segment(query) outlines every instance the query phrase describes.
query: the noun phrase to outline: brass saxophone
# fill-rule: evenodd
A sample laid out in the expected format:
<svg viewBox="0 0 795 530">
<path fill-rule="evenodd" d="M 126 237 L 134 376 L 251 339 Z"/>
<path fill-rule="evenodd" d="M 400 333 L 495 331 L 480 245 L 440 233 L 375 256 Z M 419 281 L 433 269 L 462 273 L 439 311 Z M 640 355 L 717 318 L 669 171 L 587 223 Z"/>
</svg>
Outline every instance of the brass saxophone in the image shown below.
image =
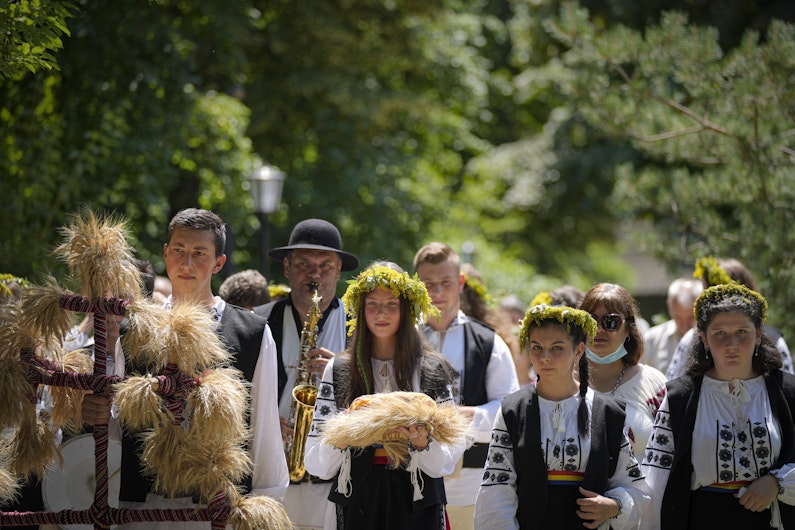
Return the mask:
<svg viewBox="0 0 795 530">
<path fill-rule="evenodd" d="M 306 365 L 309 352 L 317 347 L 318 331 L 318 323 L 322 316 L 319 305 L 322 299 L 318 294 L 318 285 L 313 282 L 310 286 L 313 291 L 312 303 L 301 333 L 300 349 L 295 383 L 292 392 L 293 399 L 289 418 L 293 433 L 285 448 L 290 479 L 293 483 L 301 481 L 306 473 L 304 458 L 306 441 L 311 427 L 318 388 L 310 376 Z"/>
</svg>

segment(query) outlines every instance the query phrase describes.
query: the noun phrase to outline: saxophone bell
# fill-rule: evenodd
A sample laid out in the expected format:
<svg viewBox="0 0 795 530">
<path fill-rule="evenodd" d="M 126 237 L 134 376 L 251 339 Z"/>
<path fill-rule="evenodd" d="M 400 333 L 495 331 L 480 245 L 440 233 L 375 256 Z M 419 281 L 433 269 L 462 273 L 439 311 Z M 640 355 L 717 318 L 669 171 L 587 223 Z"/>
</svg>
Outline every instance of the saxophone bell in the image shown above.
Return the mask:
<svg viewBox="0 0 795 530">
<path fill-rule="evenodd" d="M 301 341 L 295 382 L 292 391 L 293 398 L 289 420 L 293 433 L 291 440 L 285 446 L 285 450 L 290 478 L 294 483 L 302 480 L 306 473 L 304 462 L 305 445 L 312 423 L 315 402 L 318 391 L 314 378 L 309 373 L 307 364 L 309 352 L 317 348 L 318 328 L 318 322 L 323 316 L 319 306 L 322 299 L 318 294 L 318 283 L 312 282 L 309 287 L 313 292 L 312 303 L 301 333 Z"/>
</svg>

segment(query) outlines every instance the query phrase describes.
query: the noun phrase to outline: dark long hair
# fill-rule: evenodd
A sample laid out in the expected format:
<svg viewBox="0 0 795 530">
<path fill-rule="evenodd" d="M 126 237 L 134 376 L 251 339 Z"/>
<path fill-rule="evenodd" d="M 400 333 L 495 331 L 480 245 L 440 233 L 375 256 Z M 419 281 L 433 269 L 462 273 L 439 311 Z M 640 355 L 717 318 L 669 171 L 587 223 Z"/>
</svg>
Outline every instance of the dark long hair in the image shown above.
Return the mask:
<svg viewBox="0 0 795 530">
<path fill-rule="evenodd" d="M 588 435 L 589 430 L 589 414 L 585 397 L 588 390 L 589 380 L 589 373 L 587 356 L 583 353 L 580 357 L 578 364 L 579 380 L 578 430 L 578 433 L 582 436 Z M 585 331 L 580 327 L 574 324 L 566 325 L 553 318 L 540 321 L 537 327 L 556 326 L 565 331 L 570 338 L 574 349 L 581 343 L 587 344 L 588 337 Z M 532 330 L 535 325 L 533 324 L 528 330 Z"/>
<path fill-rule="evenodd" d="M 607 283 L 599 283 L 592 287 L 585 295 L 578 308 L 590 313 L 594 311 L 601 303 L 609 313 L 617 313 L 625 315 L 628 332 L 628 337 L 625 343 L 627 354 L 623 359 L 627 366 L 637 365 L 644 353 L 644 344 L 641 332 L 638 328 L 636 321 L 640 316 L 639 309 L 637 303 L 628 291 L 622 285 Z"/>
<path fill-rule="evenodd" d="M 341 390 L 343 396 L 342 403 L 348 404 L 356 397 L 374 392 L 372 367 L 370 361 L 374 346 L 373 336 L 366 324 L 364 312 L 366 298 L 370 293 L 362 293 L 357 316 L 357 325 L 348 348 L 342 354 L 351 364 L 349 385 Z M 397 332 L 397 340 L 394 367 L 398 390 L 410 392 L 412 377 L 424 355 L 437 355 L 416 328 L 412 318 L 408 299 L 400 296 L 400 320 Z"/>
<path fill-rule="evenodd" d="M 701 337 L 701 333 L 706 333 L 709 325 L 719 313 L 739 312 L 749 317 L 758 333 L 762 334 L 760 345 L 756 348 L 752 360 L 752 367 L 757 374 L 763 375 L 782 367 L 781 355 L 774 344 L 763 332 L 763 312 L 761 307 L 748 297 L 736 294 L 713 300 L 708 300 L 698 306 L 698 311 L 696 315 L 698 331 L 690 351 L 688 366 L 686 370 L 687 375 L 700 376 L 715 366 L 713 356 L 707 354 L 705 345 Z"/>
</svg>

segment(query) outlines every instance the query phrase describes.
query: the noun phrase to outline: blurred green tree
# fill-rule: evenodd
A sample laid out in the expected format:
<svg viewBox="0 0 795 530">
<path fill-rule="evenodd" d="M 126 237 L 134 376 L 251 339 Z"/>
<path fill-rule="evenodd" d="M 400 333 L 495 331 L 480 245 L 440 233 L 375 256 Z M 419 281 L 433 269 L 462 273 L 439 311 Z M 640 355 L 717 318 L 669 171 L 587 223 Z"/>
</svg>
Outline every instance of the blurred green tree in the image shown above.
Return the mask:
<svg viewBox="0 0 795 530">
<path fill-rule="evenodd" d="M 626 163 L 620 167 L 616 197 L 622 211 L 655 227 L 639 242 L 671 265 L 692 265 L 698 257 L 709 255 L 734 257 L 745 263 L 756 275 L 763 293 L 770 299 L 772 321 L 789 332 L 795 330 L 786 317 L 795 307 L 788 293 L 794 288 L 795 237 L 789 227 L 795 217 L 795 83 L 795 25 L 773 19 L 763 32 L 747 31 L 735 47 L 724 51 L 716 28 L 695 25 L 681 12 L 666 12 L 658 23 L 639 32 L 618 24 L 602 32 L 595 27 L 586 10 L 575 4 L 565 4 L 558 20 L 549 24 L 550 31 L 569 48 L 563 59 L 575 73 L 566 87 L 589 123 L 612 137 L 629 139 L 644 156 L 640 163 Z"/>
</svg>

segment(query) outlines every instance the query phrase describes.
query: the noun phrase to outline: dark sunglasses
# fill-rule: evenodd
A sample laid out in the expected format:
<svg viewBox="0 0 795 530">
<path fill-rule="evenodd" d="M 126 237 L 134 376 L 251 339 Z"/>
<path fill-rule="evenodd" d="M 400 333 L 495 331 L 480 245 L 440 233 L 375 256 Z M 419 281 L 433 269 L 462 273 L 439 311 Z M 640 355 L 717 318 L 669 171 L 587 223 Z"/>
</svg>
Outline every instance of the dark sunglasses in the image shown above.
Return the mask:
<svg viewBox="0 0 795 530">
<path fill-rule="evenodd" d="M 632 318 L 626 319 L 622 318 L 620 314 L 607 314 L 596 320 L 598 323 L 605 331 L 612 332 L 618 331 L 622 324 L 626 321 L 632 321 Z M 593 315 L 592 315 L 595 319 L 597 318 Z"/>
</svg>

